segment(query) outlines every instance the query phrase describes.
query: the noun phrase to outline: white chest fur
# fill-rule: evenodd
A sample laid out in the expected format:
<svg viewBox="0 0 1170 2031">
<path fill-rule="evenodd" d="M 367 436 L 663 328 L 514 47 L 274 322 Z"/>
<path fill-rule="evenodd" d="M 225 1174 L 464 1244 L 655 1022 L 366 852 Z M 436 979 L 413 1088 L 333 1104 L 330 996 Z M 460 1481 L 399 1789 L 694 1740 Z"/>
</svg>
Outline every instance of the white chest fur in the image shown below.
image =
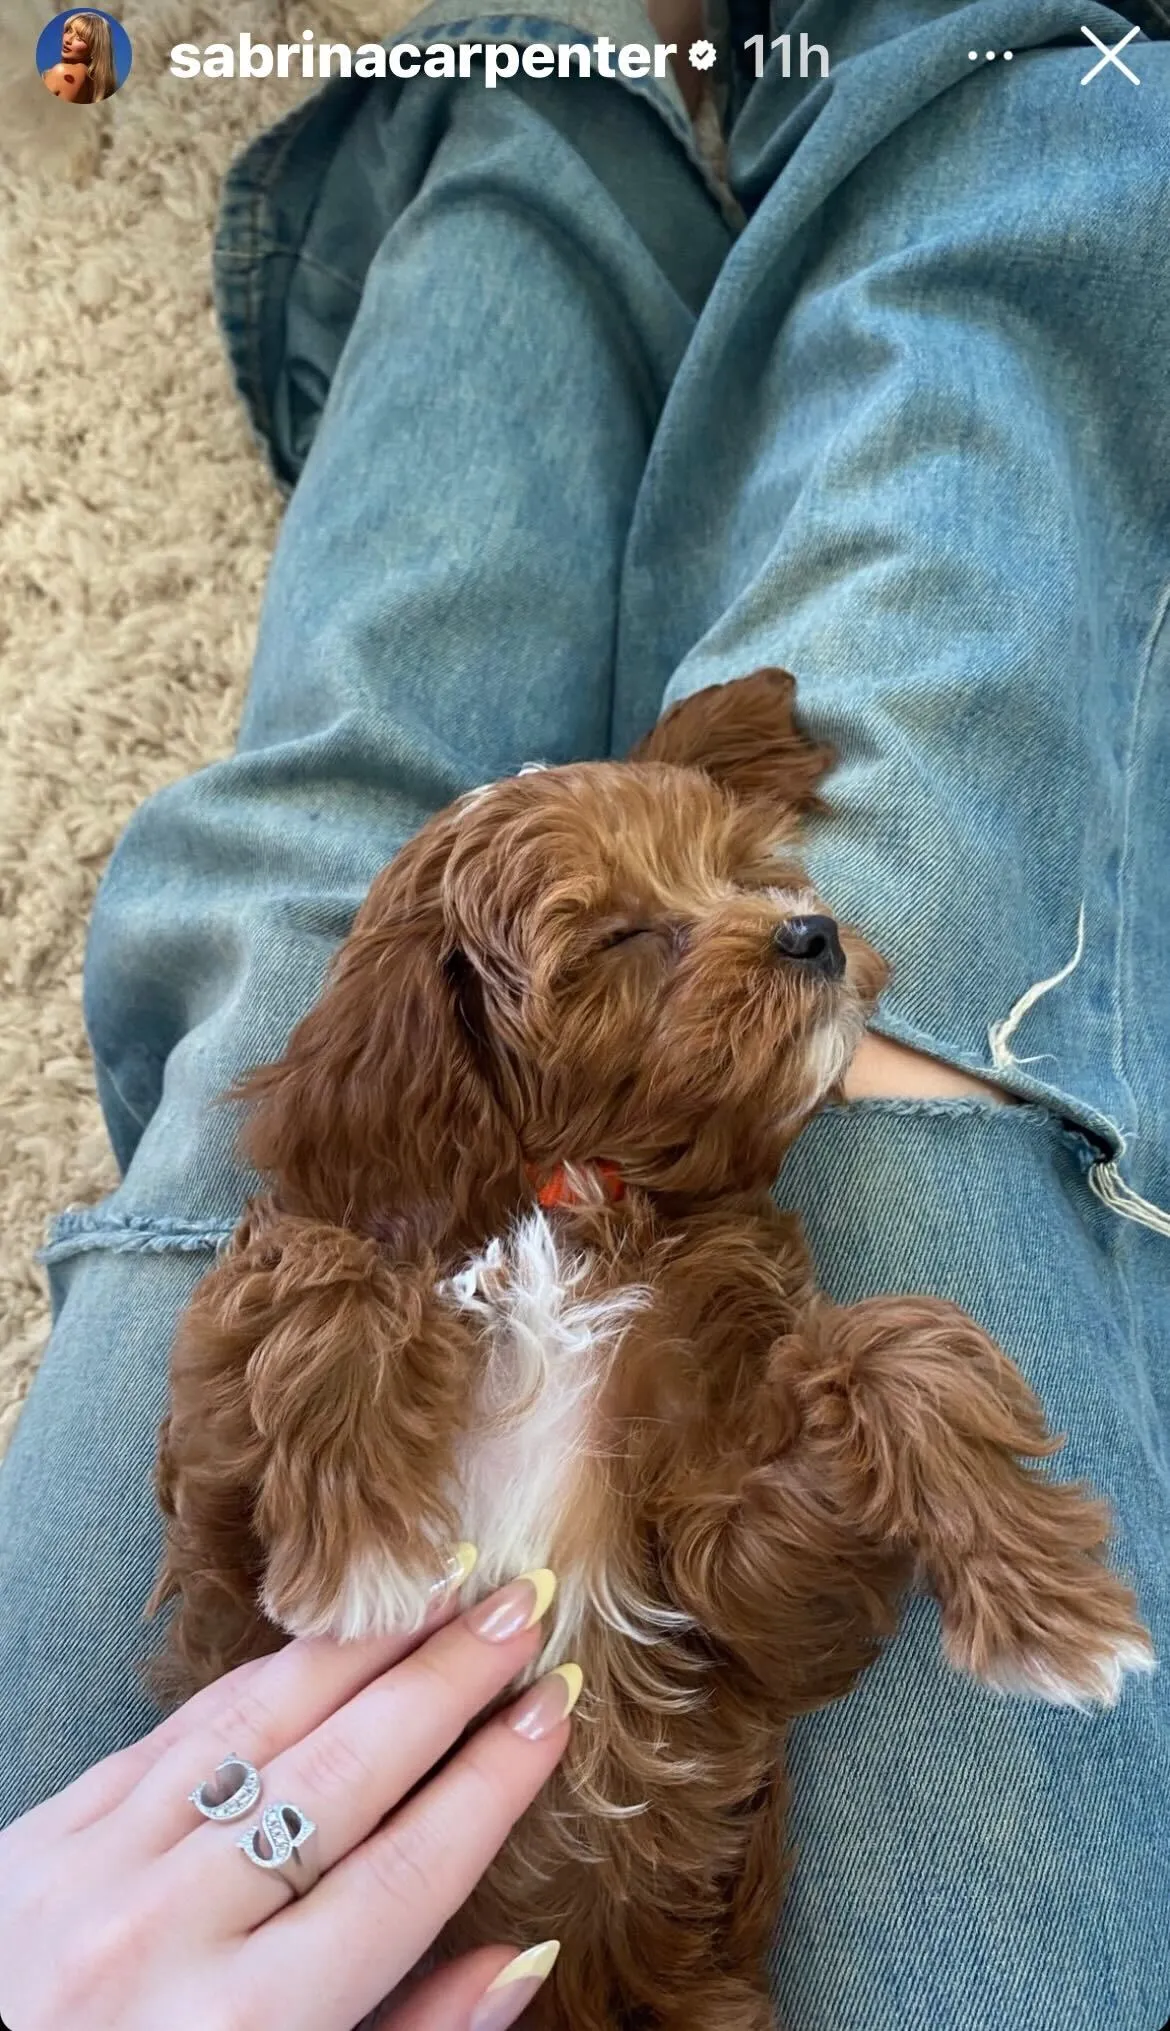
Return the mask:
<svg viewBox="0 0 1170 2031">
<path fill-rule="evenodd" d="M 520 1220 L 505 1241 L 495 1240 L 444 1286 L 451 1302 L 480 1324 L 483 1352 L 476 1408 L 457 1466 L 458 1502 L 464 1535 L 480 1549 L 471 1587 L 479 1597 L 523 1572 L 549 1564 L 559 1528 L 585 1471 L 594 1437 L 594 1409 L 629 1318 L 651 1295 L 639 1286 L 588 1295 L 593 1280 L 590 1257 L 566 1248 L 543 1211 Z M 562 1571 L 549 1642 L 538 1663 L 542 1669 L 570 1654 L 585 1606 L 588 1575 Z"/>
<path fill-rule="evenodd" d="M 642 1286 L 598 1292 L 590 1257 L 565 1246 L 544 1212 L 528 1215 L 440 1286 L 440 1295 L 477 1325 L 482 1356 L 476 1372 L 476 1396 L 456 1461 L 450 1497 L 460 1521 L 458 1535 L 476 1545 L 480 1558 L 460 1597 L 466 1606 L 523 1572 L 549 1565 L 560 1525 L 586 1471 L 595 1423 L 594 1410 L 629 1317 L 651 1297 Z M 448 1546 L 437 1546 L 431 1572 L 401 1565 L 390 1548 L 365 1549 L 352 1562 L 334 1599 L 293 1618 L 263 1600 L 267 1611 L 295 1635 L 328 1635 L 347 1640 L 421 1626 Z M 533 1671 L 570 1657 L 589 1600 L 611 1621 L 625 1621 L 609 1601 L 604 1572 L 582 1562 L 576 1571 L 559 1571 L 557 1599 L 547 1623 L 548 1641 Z"/>
</svg>

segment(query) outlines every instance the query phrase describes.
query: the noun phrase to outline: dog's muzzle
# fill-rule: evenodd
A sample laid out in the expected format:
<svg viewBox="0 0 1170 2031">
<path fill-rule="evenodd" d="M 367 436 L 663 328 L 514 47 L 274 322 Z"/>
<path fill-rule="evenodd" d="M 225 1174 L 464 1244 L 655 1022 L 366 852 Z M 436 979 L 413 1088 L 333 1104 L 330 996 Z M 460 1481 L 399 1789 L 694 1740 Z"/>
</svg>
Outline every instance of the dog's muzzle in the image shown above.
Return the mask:
<svg viewBox="0 0 1170 2031">
<path fill-rule="evenodd" d="M 844 975 L 846 963 L 835 920 L 827 915 L 794 916 L 778 926 L 773 935 L 773 945 L 779 956 L 829 980 L 839 980 Z"/>
</svg>

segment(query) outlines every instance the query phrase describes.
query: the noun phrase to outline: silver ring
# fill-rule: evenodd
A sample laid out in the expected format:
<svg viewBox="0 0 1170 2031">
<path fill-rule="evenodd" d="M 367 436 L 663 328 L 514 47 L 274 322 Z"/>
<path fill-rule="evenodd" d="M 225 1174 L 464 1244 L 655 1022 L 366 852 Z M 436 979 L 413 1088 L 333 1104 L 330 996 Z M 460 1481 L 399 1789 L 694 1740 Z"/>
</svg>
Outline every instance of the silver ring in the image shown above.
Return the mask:
<svg viewBox="0 0 1170 2031">
<path fill-rule="evenodd" d="M 307 1815 L 286 1800 L 269 1805 L 256 1823 L 236 1836 L 236 1843 L 252 1863 L 263 1869 L 280 1875 L 297 1896 L 302 1896 L 316 1883 L 322 1872 L 317 1856 L 316 1825 Z"/>
<path fill-rule="evenodd" d="M 232 1753 L 218 1765 L 212 1778 L 206 1780 L 188 1794 L 189 1800 L 205 1818 L 218 1822 L 234 1820 L 251 1810 L 259 1798 L 261 1790 L 261 1779 L 255 1767 L 246 1759 Z"/>
</svg>

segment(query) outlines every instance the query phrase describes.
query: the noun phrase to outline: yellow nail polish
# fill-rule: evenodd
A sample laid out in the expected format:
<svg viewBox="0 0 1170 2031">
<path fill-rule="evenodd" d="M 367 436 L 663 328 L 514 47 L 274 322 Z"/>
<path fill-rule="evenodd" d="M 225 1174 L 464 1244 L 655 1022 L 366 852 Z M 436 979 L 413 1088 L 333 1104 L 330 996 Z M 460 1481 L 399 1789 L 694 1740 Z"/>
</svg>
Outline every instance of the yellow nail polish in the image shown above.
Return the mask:
<svg viewBox="0 0 1170 2031">
<path fill-rule="evenodd" d="M 514 1704 L 507 1716 L 507 1724 L 513 1731 L 531 1741 L 538 1742 L 560 1727 L 573 1710 L 582 1691 L 583 1675 L 577 1663 L 569 1663 L 554 1668 L 536 1680 Z"/>
<path fill-rule="evenodd" d="M 453 1565 L 456 1575 L 451 1584 L 459 1586 L 468 1578 L 478 1562 L 479 1555 L 478 1548 L 472 1543 L 465 1541 L 456 1546 L 453 1555 Z"/>
<path fill-rule="evenodd" d="M 439 1605 L 445 1604 L 462 1586 L 475 1568 L 479 1555 L 477 1547 L 469 1542 L 461 1542 L 452 1549 L 441 1577 L 434 1582 L 430 1590 L 431 1597 Z"/>
<path fill-rule="evenodd" d="M 535 1593 L 535 1603 L 523 1628 L 532 1628 L 544 1616 L 555 1594 L 557 1583 L 556 1577 L 552 1570 L 543 1568 L 528 1571 L 517 1576 L 517 1583 L 526 1581 L 532 1585 Z"/>
<path fill-rule="evenodd" d="M 562 1719 L 566 1718 L 574 1710 L 583 1688 L 583 1673 L 577 1662 L 568 1662 L 554 1668 L 549 1675 L 563 1679 L 566 1689 L 566 1702 Z"/>
<path fill-rule="evenodd" d="M 539 1981 L 545 1979 L 552 1969 L 560 1952 L 560 1942 L 554 1939 L 535 1946 L 519 1954 L 505 1966 L 489 1986 L 486 1994 L 496 1992 L 515 1981 L 529 1979 Z"/>
</svg>

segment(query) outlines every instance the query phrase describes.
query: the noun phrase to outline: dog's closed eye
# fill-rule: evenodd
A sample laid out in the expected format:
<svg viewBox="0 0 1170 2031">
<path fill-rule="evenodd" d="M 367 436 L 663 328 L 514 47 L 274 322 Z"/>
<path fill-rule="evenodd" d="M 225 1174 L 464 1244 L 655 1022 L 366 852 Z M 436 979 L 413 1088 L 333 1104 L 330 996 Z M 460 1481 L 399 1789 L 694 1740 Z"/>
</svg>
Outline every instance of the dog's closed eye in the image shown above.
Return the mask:
<svg viewBox="0 0 1170 2031">
<path fill-rule="evenodd" d="M 652 951 L 656 949 L 668 957 L 677 957 L 687 949 L 688 935 L 686 926 L 676 921 L 665 920 L 654 922 L 629 922 L 612 926 L 600 942 L 599 950 L 608 952 L 619 949 Z"/>
</svg>

